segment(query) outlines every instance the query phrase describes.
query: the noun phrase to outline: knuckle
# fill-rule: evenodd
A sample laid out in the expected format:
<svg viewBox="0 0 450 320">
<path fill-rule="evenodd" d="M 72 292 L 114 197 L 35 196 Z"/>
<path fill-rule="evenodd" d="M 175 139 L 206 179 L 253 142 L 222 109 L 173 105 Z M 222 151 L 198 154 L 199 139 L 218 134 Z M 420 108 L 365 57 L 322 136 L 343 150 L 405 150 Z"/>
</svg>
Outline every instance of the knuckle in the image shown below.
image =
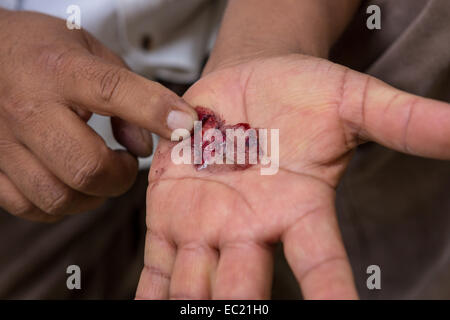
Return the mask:
<svg viewBox="0 0 450 320">
<path fill-rule="evenodd" d="M 58 74 L 67 71 L 68 67 L 74 62 L 74 55 L 72 49 L 64 48 L 58 48 L 54 46 L 43 46 L 37 50 L 38 52 L 38 61 L 39 65 L 43 66 L 44 70 L 48 72 L 56 73 Z"/>
<path fill-rule="evenodd" d="M 35 206 L 30 202 L 26 201 L 18 201 L 17 203 L 16 201 L 14 208 L 9 212 L 13 215 L 19 217 L 28 217 L 37 212 L 37 210 Z"/>
<path fill-rule="evenodd" d="M 206 294 L 203 298 L 200 294 L 196 294 L 189 292 L 183 292 L 179 291 L 181 292 L 171 292 L 170 295 L 169 299 L 172 300 L 203 300 L 207 299 L 207 298 Z"/>
<path fill-rule="evenodd" d="M 298 282 L 303 281 L 309 276 L 313 274 L 313 272 L 321 269 L 323 270 L 327 268 L 332 269 L 336 268 L 336 264 L 348 263 L 348 259 L 345 254 L 337 255 L 339 254 L 335 255 L 331 255 L 320 260 L 316 262 L 304 270 L 302 270 L 299 276 L 300 280 Z"/>
<path fill-rule="evenodd" d="M 34 117 L 39 111 L 39 107 L 37 102 L 30 99 L 30 100 L 17 97 L 9 97 L 3 102 L 2 107 L 3 114 L 6 120 L 10 122 L 23 122 L 29 119 Z"/>
<path fill-rule="evenodd" d="M 118 93 L 122 84 L 128 76 L 128 73 L 126 69 L 119 67 L 112 67 L 105 71 L 100 75 L 100 79 L 99 83 L 100 87 L 100 99 L 104 102 L 109 103 L 115 99 L 117 99 Z"/>
<path fill-rule="evenodd" d="M 372 82 L 372 78 L 368 75 L 358 74 L 353 72 L 346 67 L 342 72 L 340 91 L 338 95 L 337 110 L 339 119 L 343 127 L 345 144 L 348 149 L 351 149 L 365 140 L 365 117 L 367 101 L 367 94 Z"/>
<path fill-rule="evenodd" d="M 351 112 L 354 111 L 348 108 L 352 105 L 347 101 L 347 91 L 348 91 L 347 87 L 350 80 L 349 79 L 349 74 L 350 70 L 346 68 L 347 69 L 343 69 L 339 85 L 339 89 L 337 105 L 338 113 L 340 117 L 344 120 L 352 120 L 351 117 Z"/>
<path fill-rule="evenodd" d="M 160 278 L 167 281 L 170 281 L 171 277 L 171 274 L 162 269 L 160 266 L 153 264 L 144 264 L 144 270 L 150 275 L 154 277 Z"/>
<path fill-rule="evenodd" d="M 71 197 L 71 193 L 69 189 L 62 189 L 64 190 L 59 190 L 53 195 L 48 198 L 43 207 L 43 211 L 50 215 L 59 215 L 64 214 L 68 204 L 70 203 Z"/>
<path fill-rule="evenodd" d="M 179 250 L 184 252 L 184 253 L 196 255 L 198 254 L 202 254 L 206 253 L 207 254 L 209 253 L 209 249 L 207 245 L 203 243 L 192 242 L 187 244 L 186 245 L 180 246 Z"/>
<path fill-rule="evenodd" d="M 411 125 L 414 112 L 415 109 L 420 99 L 417 97 L 413 96 L 406 105 L 407 105 L 406 109 L 406 113 L 403 126 L 402 141 L 402 146 L 403 150 L 407 153 L 413 153 L 414 151 L 411 145 L 410 137 L 411 129 Z"/>
<path fill-rule="evenodd" d="M 0 155 L 6 155 L 11 153 L 15 150 L 20 147 L 20 145 L 14 141 L 0 137 Z"/>
<path fill-rule="evenodd" d="M 105 155 L 105 151 L 100 151 L 96 153 L 86 156 L 85 159 L 80 161 L 80 165 L 74 168 L 73 181 L 72 179 L 73 184 L 76 189 L 83 190 L 87 189 L 92 186 L 95 181 L 102 177 L 105 173 L 106 168 Z"/>
</svg>

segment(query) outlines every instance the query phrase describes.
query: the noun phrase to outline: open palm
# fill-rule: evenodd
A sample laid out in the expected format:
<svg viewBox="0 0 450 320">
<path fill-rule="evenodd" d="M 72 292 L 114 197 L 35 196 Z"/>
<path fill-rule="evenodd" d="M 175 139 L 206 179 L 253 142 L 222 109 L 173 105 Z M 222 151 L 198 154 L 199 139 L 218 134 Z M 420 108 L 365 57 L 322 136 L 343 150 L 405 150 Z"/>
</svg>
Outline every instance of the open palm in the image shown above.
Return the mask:
<svg viewBox="0 0 450 320">
<path fill-rule="evenodd" d="M 211 108 L 230 124 L 248 122 L 253 127 L 279 130 L 279 172 L 273 175 L 261 175 L 259 164 L 242 171 L 222 171 L 197 170 L 191 165 L 176 165 L 171 162 L 170 153 L 173 143 L 162 140 L 155 155 L 150 173 L 147 200 L 147 237 L 144 267 L 137 292 L 137 298 L 252 299 L 269 297 L 272 283 L 273 245 L 283 241 L 285 254 L 306 298 L 356 298 L 357 296 L 348 259 L 341 239 L 334 208 L 335 189 L 355 147 L 363 141 L 373 140 L 400 151 L 438 158 L 450 159 L 450 108 L 448 104 L 418 97 L 396 90 L 377 80 L 325 60 L 298 55 L 292 55 L 251 61 L 210 73 L 197 82 L 183 97 L 192 105 Z"/>
</svg>

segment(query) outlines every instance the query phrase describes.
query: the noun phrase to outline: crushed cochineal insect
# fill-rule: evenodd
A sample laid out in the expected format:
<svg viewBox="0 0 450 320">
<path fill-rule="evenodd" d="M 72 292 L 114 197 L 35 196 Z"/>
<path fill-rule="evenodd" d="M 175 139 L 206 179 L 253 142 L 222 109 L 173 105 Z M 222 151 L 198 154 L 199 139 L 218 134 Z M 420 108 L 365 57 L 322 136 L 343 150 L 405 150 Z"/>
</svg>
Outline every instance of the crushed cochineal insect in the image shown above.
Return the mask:
<svg viewBox="0 0 450 320">
<path fill-rule="evenodd" d="M 258 134 L 257 129 L 253 128 L 247 123 L 240 123 L 233 125 L 225 125 L 225 122 L 211 110 L 203 107 L 198 106 L 194 109 L 197 111 L 199 121 L 202 123 L 201 137 L 197 140 L 201 141 L 201 148 L 195 148 L 195 132 L 192 133 L 191 146 L 196 150 L 201 150 L 201 162 L 193 165 L 199 170 L 205 169 L 210 165 L 208 157 L 213 158 L 217 150 L 220 150 L 223 156 L 223 163 L 228 169 L 235 170 L 245 170 L 253 165 L 250 161 L 249 150 L 254 146 L 257 154 L 259 152 L 258 141 Z M 250 135 L 245 135 L 245 148 L 244 163 L 238 163 L 236 153 L 237 149 L 235 144 L 233 147 L 233 155 L 232 164 L 226 162 L 227 154 L 227 143 L 234 143 L 234 135 L 231 139 L 227 139 L 227 129 L 241 129 L 244 133 L 250 129 L 254 129 L 254 139 L 250 139 Z M 204 134 L 211 129 L 216 129 L 221 133 L 222 141 L 215 143 L 214 136 L 209 137 Z"/>
</svg>

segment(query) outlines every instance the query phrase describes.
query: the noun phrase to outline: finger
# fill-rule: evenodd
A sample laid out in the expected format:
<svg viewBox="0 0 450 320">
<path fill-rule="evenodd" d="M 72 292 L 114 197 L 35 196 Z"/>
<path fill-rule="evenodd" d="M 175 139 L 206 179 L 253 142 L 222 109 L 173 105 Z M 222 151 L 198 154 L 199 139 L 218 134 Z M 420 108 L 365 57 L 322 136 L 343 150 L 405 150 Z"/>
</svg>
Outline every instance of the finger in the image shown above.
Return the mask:
<svg viewBox="0 0 450 320">
<path fill-rule="evenodd" d="M 103 203 L 104 199 L 85 195 L 71 189 L 65 185 L 44 167 L 36 158 L 36 157 L 21 145 L 13 142 L 7 144 L 3 143 L 0 147 L 0 166 L 2 170 L 23 195 L 42 211 L 50 215 L 63 215 L 84 212 L 97 207 Z"/>
<path fill-rule="evenodd" d="M 450 159 L 450 104 L 420 97 L 396 89 L 374 78 L 356 72 L 348 71 L 344 87 L 344 93 L 341 110 L 341 115 L 355 130 L 361 138 L 375 141 L 388 147 L 399 151 L 420 156 L 444 159 Z"/>
<path fill-rule="evenodd" d="M 331 204 L 330 207 L 310 212 L 301 217 L 297 222 L 288 227 L 282 237 L 285 255 L 289 264 L 301 287 L 303 295 L 306 299 L 356 299 L 357 295 L 350 265 L 343 245 L 335 216 L 334 209 Z"/>
<path fill-rule="evenodd" d="M 171 277 L 176 254 L 176 248 L 162 236 L 151 231 L 147 231 L 146 240 L 146 244 L 144 260 L 144 267 L 141 274 L 136 294 L 136 299 L 169 299 L 169 290 Z"/>
<path fill-rule="evenodd" d="M 213 287 L 213 299 L 266 299 L 270 298 L 273 272 L 273 258 L 271 249 L 262 245 L 254 243 L 230 243 L 220 248 L 220 257 Z"/>
<path fill-rule="evenodd" d="M 153 151 L 153 139 L 151 133 L 145 129 L 140 128 L 125 121 L 119 118 L 113 117 L 111 119 L 112 128 L 115 139 L 122 145 L 127 148 L 129 152 L 136 156 L 147 157 L 151 155 Z"/>
<path fill-rule="evenodd" d="M 61 218 L 58 216 L 53 216 L 46 214 L 37 208 L 24 196 L 21 193 L 4 173 L 0 172 L 0 207 L 7 211 L 9 213 L 15 216 L 32 221 L 45 222 L 54 222 L 59 220 Z"/>
<path fill-rule="evenodd" d="M 111 117 L 111 123 L 113 132 L 115 139 L 131 153 L 140 157 L 147 157 L 151 155 L 153 151 L 153 139 L 151 133 L 147 130 L 134 125 L 116 117 Z M 93 54 L 102 58 L 111 63 L 124 68 L 128 68 L 125 62 L 118 56 L 93 37 L 87 32 L 85 32 L 85 38 L 87 41 L 88 46 Z"/>
<path fill-rule="evenodd" d="M 68 59 L 66 69 L 70 70 L 72 76 L 63 79 L 63 91 L 64 97 L 75 104 L 84 106 L 94 113 L 117 117 L 169 139 L 173 130 L 183 128 L 192 131 L 193 123 L 197 118 L 197 114 L 184 100 L 168 89 L 157 83 L 146 79 L 116 64 L 110 63 L 94 56 L 80 55 L 74 59 Z"/>
<path fill-rule="evenodd" d="M 217 251 L 205 245 L 196 245 L 186 245 L 178 248 L 177 254 L 172 275 L 170 287 L 170 299 L 201 299 L 203 300 L 211 298 L 211 287 L 212 277 L 217 264 L 218 256 Z"/>
<path fill-rule="evenodd" d="M 100 197 L 113 196 L 121 194 L 130 188 L 135 179 L 137 172 L 137 160 L 127 152 L 121 151 L 113 151 L 107 147 L 103 140 L 71 110 L 61 105 L 52 104 L 48 105 L 36 98 L 31 105 L 18 105 L 16 109 L 8 113 L 14 135 L 22 143 L 60 180 L 72 188 L 86 194 Z"/>
</svg>

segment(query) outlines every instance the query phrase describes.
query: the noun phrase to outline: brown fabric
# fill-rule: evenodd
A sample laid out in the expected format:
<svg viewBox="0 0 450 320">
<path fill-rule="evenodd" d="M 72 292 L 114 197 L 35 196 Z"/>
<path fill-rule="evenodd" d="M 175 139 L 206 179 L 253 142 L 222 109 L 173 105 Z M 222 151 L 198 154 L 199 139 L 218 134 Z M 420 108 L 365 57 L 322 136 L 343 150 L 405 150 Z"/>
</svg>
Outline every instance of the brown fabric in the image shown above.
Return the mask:
<svg viewBox="0 0 450 320">
<path fill-rule="evenodd" d="M 25 221 L 0 210 L 0 299 L 133 299 L 143 262 L 145 227 L 145 197 L 147 182 L 147 172 L 141 172 L 133 188 L 125 195 L 108 201 L 105 205 L 95 211 L 69 217 L 56 224 L 45 224 Z M 81 290 L 68 290 L 66 286 L 66 268 L 73 263 L 81 268 Z"/>
</svg>

